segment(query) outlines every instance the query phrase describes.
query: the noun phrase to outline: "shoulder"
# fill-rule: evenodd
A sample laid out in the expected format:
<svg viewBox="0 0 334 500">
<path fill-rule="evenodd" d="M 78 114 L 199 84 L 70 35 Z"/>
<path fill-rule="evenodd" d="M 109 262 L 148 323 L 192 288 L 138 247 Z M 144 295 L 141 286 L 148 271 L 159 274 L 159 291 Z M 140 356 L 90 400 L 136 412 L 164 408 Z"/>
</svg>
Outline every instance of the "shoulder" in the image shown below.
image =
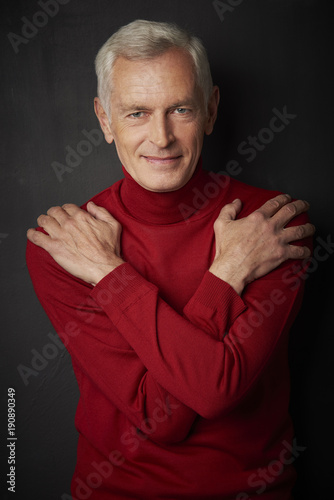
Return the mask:
<svg viewBox="0 0 334 500">
<path fill-rule="evenodd" d="M 218 192 L 213 188 L 219 187 L 219 204 L 224 205 L 230 203 L 237 198 L 241 199 L 243 206 L 243 215 L 247 215 L 261 206 L 265 202 L 281 193 L 277 190 L 270 190 L 261 188 L 247 184 L 225 174 L 220 172 L 216 173 L 211 171 L 204 171 L 204 182 L 205 184 L 203 188 L 204 193 L 208 192 L 208 197 L 214 197 L 209 193 L 210 189 L 214 194 Z"/>
<path fill-rule="evenodd" d="M 84 203 L 80 208 L 86 210 L 86 205 L 87 207 L 88 202 L 92 201 L 96 204 L 106 209 L 113 215 L 113 211 L 115 208 L 115 201 L 117 197 L 118 199 L 120 188 L 124 179 L 121 179 L 101 192 L 95 195 Z"/>
<path fill-rule="evenodd" d="M 245 217 L 254 211 L 258 209 L 269 200 L 283 193 L 278 190 L 272 190 L 258 187 L 251 185 L 245 183 L 230 177 L 224 177 L 225 190 L 223 198 L 223 204 L 231 203 L 234 199 L 238 198 L 242 201 L 243 207 L 241 212 L 238 218 Z M 304 224 L 309 221 L 308 214 L 302 214 L 294 218 L 289 225 L 293 225 Z M 293 196 L 293 192 L 289 194 Z M 297 198 L 293 198 L 294 201 Z"/>
<path fill-rule="evenodd" d="M 234 199 L 238 198 L 242 201 L 243 205 L 241 216 L 246 216 L 250 213 L 259 208 L 267 201 L 277 196 L 282 193 L 278 190 L 271 190 L 262 188 L 247 184 L 236 179 L 230 178 L 229 185 L 228 184 L 229 196 Z"/>
</svg>

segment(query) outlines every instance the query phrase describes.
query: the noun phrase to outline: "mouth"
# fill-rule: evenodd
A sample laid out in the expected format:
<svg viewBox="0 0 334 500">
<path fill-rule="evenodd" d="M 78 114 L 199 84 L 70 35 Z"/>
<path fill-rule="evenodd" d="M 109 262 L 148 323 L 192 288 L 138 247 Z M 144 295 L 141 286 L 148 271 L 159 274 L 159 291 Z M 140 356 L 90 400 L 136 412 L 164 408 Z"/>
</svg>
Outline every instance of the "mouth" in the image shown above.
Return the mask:
<svg viewBox="0 0 334 500">
<path fill-rule="evenodd" d="M 162 157 L 156 156 L 147 156 L 143 155 L 143 158 L 150 163 L 154 165 L 166 165 L 164 166 L 170 165 L 178 161 L 182 156 L 183 155 L 175 156 Z"/>
</svg>

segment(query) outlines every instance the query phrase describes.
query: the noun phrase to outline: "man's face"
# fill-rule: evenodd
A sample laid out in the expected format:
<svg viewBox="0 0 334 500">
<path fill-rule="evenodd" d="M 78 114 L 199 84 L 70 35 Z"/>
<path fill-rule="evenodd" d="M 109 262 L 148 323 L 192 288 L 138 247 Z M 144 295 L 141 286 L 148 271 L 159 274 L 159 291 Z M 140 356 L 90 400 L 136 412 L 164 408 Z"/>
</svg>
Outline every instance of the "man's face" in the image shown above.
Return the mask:
<svg viewBox="0 0 334 500">
<path fill-rule="evenodd" d="M 115 143 L 120 160 L 133 179 L 145 189 L 158 192 L 177 190 L 187 183 L 193 174 L 201 153 L 204 135 L 211 133 L 216 116 L 219 97 L 218 89 L 216 87 L 207 110 L 205 109 L 202 92 L 196 84 L 191 57 L 183 51 L 176 49 L 171 49 L 161 56 L 147 60 L 131 61 L 121 57 L 117 59 L 114 65 L 114 73 L 110 105 L 111 109 L 111 120 L 110 124 L 98 99 L 95 100 L 95 109 L 107 141 Z"/>
</svg>

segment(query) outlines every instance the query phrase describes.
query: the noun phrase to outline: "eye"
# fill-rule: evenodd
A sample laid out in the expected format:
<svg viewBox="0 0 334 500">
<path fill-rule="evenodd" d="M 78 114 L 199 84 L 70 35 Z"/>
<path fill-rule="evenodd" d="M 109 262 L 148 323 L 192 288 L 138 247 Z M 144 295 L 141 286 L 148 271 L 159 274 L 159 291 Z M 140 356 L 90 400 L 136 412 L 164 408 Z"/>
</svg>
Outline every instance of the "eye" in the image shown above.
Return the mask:
<svg viewBox="0 0 334 500">
<path fill-rule="evenodd" d="M 186 114 L 189 110 L 185 108 L 176 108 L 176 110 L 175 110 L 177 114 Z"/>
<path fill-rule="evenodd" d="M 135 118 L 140 118 L 142 117 L 144 113 L 140 111 L 136 112 L 135 112 L 131 114 L 130 113 L 130 117 Z"/>
</svg>

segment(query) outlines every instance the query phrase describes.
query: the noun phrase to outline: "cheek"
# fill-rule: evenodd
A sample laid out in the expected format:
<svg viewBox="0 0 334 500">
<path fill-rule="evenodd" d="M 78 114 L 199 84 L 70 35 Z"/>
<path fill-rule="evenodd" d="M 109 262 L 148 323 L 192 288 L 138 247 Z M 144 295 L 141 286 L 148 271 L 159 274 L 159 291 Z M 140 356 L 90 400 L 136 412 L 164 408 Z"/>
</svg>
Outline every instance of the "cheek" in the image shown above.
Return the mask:
<svg viewBox="0 0 334 500">
<path fill-rule="evenodd" d="M 136 151 L 136 150 L 144 140 L 144 136 L 143 132 L 133 127 L 128 127 L 124 126 L 123 128 L 119 130 L 115 137 L 115 142 L 119 149 L 126 153 L 130 154 Z"/>
<path fill-rule="evenodd" d="M 193 123 L 188 126 L 184 127 L 179 131 L 178 135 L 179 141 L 189 148 L 196 148 L 201 147 L 203 140 L 204 134 L 203 129 L 200 123 Z"/>
<path fill-rule="evenodd" d="M 197 141 L 201 136 L 204 136 L 204 130 L 203 121 L 199 118 L 183 123 L 181 123 L 176 125 L 177 135 L 181 138 L 183 137 L 188 139 L 189 140 Z"/>
</svg>

